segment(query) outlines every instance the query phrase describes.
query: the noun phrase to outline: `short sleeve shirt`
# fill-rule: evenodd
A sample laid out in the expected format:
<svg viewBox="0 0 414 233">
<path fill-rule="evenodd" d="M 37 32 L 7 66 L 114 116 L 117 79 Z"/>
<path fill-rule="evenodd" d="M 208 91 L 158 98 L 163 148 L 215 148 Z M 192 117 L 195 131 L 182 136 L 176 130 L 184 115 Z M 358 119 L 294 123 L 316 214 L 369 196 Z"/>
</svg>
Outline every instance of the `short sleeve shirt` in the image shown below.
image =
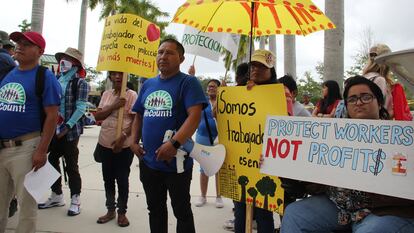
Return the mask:
<svg viewBox="0 0 414 233">
<path fill-rule="evenodd" d="M 176 162 L 175 158 L 169 163 L 162 161 L 156 161 L 156 156 L 155 151 L 162 145 L 165 132 L 168 130 L 178 130 L 181 126 L 187 117 L 187 109 L 198 104 L 202 104 L 204 108 L 208 104 L 199 81 L 195 77 L 179 72 L 174 76 L 167 79 L 162 79 L 158 76 L 154 78 L 147 80 L 140 91 L 138 99 L 133 108 L 134 111 L 142 115 L 143 119 L 142 132 L 142 139 L 145 152 L 143 159 L 146 165 L 153 169 L 168 172 L 176 172 Z M 187 158 L 184 165 L 185 170 L 190 169 L 193 164 L 192 158 Z"/>
<path fill-rule="evenodd" d="M 101 124 L 101 129 L 98 140 L 99 144 L 107 148 L 112 148 L 112 143 L 115 141 L 116 137 L 117 122 L 118 116 L 119 111 L 117 110 L 111 113 Z M 133 119 L 130 114 L 135 114 L 131 110 L 137 98 L 136 91 L 128 90 L 125 95 L 126 101 L 124 108 L 123 123 L 122 130 L 124 131 L 131 127 Z M 113 104 L 115 100 L 116 100 L 120 97 L 115 95 L 113 90 L 106 90 L 103 94 L 100 102 L 98 108 L 103 109 Z M 132 142 L 132 138 L 130 135 L 124 142 L 123 148 L 129 147 Z"/>
<path fill-rule="evenodd" d="M 41 101 L 36 94 L 36 89 L 35 85 L 36 79 L 36 74 L 39 66 L 37 66 L 30 70 L 21 71 L 17 67 L 15 68 L 7 74 L 0 84 L 0 122 L 2 122 L 2 126 L 0 129 L 0 139 L 10 139 L 29 133 L 39 131 L 41 130 L 41 118 L 42 104 L 44 107 L 51 106 L 60 106 L 60 97 L 62 93 L 60 85 L 51 71 L 47 70 L 45 71 L 44 89 Z"/>
</svg>

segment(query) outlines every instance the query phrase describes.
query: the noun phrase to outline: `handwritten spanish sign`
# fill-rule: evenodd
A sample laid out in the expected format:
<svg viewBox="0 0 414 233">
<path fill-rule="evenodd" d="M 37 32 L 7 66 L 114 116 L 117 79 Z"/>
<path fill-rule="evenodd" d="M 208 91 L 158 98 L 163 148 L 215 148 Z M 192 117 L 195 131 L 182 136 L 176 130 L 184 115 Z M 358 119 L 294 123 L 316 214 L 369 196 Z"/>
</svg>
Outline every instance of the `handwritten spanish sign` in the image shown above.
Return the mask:
<svg viewBox="0 0 414 233">
<path fill-rule="evenodd" d="M 277 177 L 260 174 L 259 167 L 260 155 L 263 141 L 265 121 L 267 114 L 280 115 L 287 115 L 287 110 L 283 85 L 279 84 L 270 85 L 254 86 L 252 90 L 248 91 L 245 87 L 220 87 L 217 96 L 217 114 L 219 142 L 226 146 L 226 158 L 219 174 L 220 193 L 224 196 L 239 202 L 249 203 L 257 207 L 282 213 L 283 207 L 283 192 L 280 181 Z"/>
<path fill-rule="evenodd" d="M 98 60 L 97 70 L 117 71 L 131 73 L 139 76 L 148 78 L 156 76 L 157 72 L 156 60 L 157 52 L 160 40 L 160 29 L 154 24 L 138 16 L 130 14 L 119 14 L 106 18 Z"/>
<path fill-rule="evenodd" d="M 261 168 L 261 172 L 273 175 L 363 191 L 405 198 L 414 200 L 414 190 L 412 186 L 414 182 L 414 148 L 413 144 L 414 132 L 414 122 L 399 121 L 312 118 L 269 116 L 266 124 L 263 149 L 264 163 Z"/>
</svg>

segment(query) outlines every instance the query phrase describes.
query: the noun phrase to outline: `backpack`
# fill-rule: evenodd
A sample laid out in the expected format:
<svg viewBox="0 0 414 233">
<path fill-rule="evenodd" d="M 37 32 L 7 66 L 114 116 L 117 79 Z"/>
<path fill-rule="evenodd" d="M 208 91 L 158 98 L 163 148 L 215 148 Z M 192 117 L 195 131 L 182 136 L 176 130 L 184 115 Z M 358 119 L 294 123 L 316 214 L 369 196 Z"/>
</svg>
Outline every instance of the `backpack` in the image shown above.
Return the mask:
<svg viewBox="0 0 414 233">
<path fill-rule="evenodd" d="M 45 79 L 45 73 L 48 68 L 44 66 L 39 66 L 37 72 L 36 71 L 35 90 L 36 96 L 38 97 L 40 104 L 40 111 L 41 131 L 42 131 L 44 122 L 46 117 L 46 113 L 44 111 L 42 101 Z M 8 66 L 0 71 L 0 84 L 9 72 L 13 70 L 16 67 L 12 66 Z"/>
</svg>

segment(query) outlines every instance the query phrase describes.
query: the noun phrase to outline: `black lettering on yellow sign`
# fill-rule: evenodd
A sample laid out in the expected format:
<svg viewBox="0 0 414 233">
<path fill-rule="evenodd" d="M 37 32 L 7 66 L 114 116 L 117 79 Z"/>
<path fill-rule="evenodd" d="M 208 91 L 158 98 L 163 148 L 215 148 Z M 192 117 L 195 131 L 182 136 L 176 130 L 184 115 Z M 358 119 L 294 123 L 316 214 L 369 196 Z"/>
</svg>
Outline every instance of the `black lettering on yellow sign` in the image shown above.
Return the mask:
<svg viewBox="0 0 414 233">
<path fill-rule="evenodd" d="M 245 103 L 234 103 L 226 102 L 225 98 L 224 97 L 225 90 L 223 90 L 220 94 L 218 101 L 218 110 L 220 114 L 226 113 L 227 114 L 231 114 L 246 115 L 253 116 L 256 112 L 255 102 L 250 102 L 249 104 Z"/>
</svg>

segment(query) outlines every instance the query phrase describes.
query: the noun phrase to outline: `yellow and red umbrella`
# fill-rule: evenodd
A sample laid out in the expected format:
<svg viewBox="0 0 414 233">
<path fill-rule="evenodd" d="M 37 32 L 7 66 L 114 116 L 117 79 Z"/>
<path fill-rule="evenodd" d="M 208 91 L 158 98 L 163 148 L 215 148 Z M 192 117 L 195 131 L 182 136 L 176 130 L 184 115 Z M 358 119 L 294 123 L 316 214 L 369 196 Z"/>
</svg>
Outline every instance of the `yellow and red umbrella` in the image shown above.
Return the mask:
<svg viewBox="0 0 414 233">
<path fill-rule="evenodd" d="M 223 32 L 247 35 L 251 35 L 251 30 L 253 36 L 263 36 L 279 34 L 294 35 L 306 35 L 321 30 L 331 29 L 336 28 L 334 24 L 312 1 L 308 0 L 209 0 L 188 0 L 178 9 L 172 21 L 176 23 L 184 24 L 194 27 L 203 32 Z"/>
</svg>

